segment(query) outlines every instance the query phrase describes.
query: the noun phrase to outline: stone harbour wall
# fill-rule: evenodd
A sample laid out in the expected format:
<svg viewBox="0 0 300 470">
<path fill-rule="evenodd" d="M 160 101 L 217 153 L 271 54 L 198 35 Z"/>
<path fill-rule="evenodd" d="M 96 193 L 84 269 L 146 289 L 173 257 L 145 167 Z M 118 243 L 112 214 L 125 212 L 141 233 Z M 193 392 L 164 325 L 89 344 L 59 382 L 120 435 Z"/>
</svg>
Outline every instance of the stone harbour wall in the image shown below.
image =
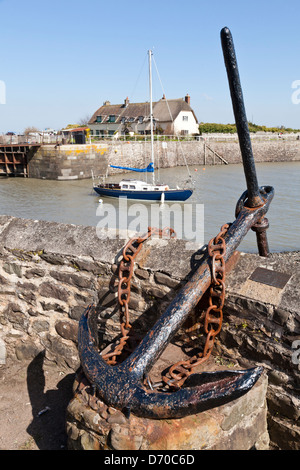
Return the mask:
<svg viewBox="0 0 300 470">
<path fill-rule="evenodd" d="M 189 165 L 203 165 L 222 164 L 221 160 L 212 153 L 215 152 L 223 158 L 230 164 L 242 163 L 242 159 L 238 141 L 201 141 L 154 141 L 155 167 L 164 168 Z M 146 167 L 151 160 L 151 151 L 150 142 L 114 141 L 108 144 L 106 156 L 108 163 L 114 165 L 142 168 Z M 252 146 L 255 159 L 256 162 L 300 161 L 300 141 L 269 140 L 271 141 L 252 141 Z M 124 171 L 111 168 L 109 168 L 109 174 Z"/>
<path fill-rule="evenodd" d="M 50 222 L 20 219 L 8 216 L 0 216 L 0 360 L 5 361 L 5 356 L 17 361 L 30 360 L 44 350 L 45 360 L 75 371 L 80 366 L 77 347 L 78 321 L 85 308 L 93 301 L 99 311 L 99 336 L 103 349 L 120 333 L 117 299 L 117 269 L 125 239 L 98 238 L 95 227 L 76 226 Z M 223 326 L 214 350 L 214 356 L 221 365 L 237 361 L 243 367 L 262 365 L 268 376 L 268 428 L 272 446 L 281 449 L 300 449 L 300 435 L 299 363 L 292 360 L 295 342 L 300 339 L 300 321 L 298 303 L 300 253 L 271 254 L 267 259 L 251 254 L 241 254 L 239 263 L 227 277 L 227 295 Z M 130 316 L 133 327 L 142 335 L 150 328 L 198 264 L 202 253 L 187 249 L 182 240 L 160 240 L 148 240 L 138 256 L 132 286 L 130 305 Z M 257 266 L 289 274 L 289 279 L 284 287 L 272 289 L 249 278 Z M 183 337 L 181 331 L 175 341 Z"/>
<path fill-rule="evenodd" d="M 30 152 L 28 156 L 28 176 L 32 178 L 56 180 L 73 180 L 91 178 L 92 171 L 96 174 L 105 174 L 107 167 L 107 162 L 106 158 L 107 148 L 107 144 L 96 144 L 90 145 L 43 145 L 35 152 Z"/>
<path fill-rule="evenodd" d="M 95 176 L 106 175 L 107 164 L 140 168 L 146 167 L 151 160 L 151 149 L 150 142 L 140 141 L 108 141 L 100 144 L 68 145 L 43 145 L 35 152 L 29 154 L 28 174 L 30 178 L 36 178 L 60 180 L 69 180 L 91 178 L 92 170 Z M 222 164 L 221 160 L 212 153 L 216 152 L 230 164 L 241 163 L 242 160 L 238 141 L 201 141 L 154 141 L 155 167 L 164 168 L 189 165 Z M 252 141 L 253 152 L 256 162 L 300 161 L 300 141 L 271 140 L 269 141 Z M 108 168 L 108 175 L 125 171 L 123 170 Z"/>
</svg>

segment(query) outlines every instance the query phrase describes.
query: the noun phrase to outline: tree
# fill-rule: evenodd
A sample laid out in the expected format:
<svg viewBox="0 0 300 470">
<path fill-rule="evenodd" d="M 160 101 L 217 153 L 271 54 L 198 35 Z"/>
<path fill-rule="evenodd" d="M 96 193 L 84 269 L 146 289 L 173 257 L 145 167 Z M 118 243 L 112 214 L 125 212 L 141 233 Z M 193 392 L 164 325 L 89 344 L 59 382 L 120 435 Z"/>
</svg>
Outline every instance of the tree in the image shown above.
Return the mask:
<svg viewBox="0 0 300 470">
<path fill-rule="evenodd" d="M 30 127 L 25 128 L 24 133 L 24 135 L 27 135 L 31 133 L 36 133 L 40 132 L 38 128 L 37 130 L 37 128 L 33 126 L 28 126 Z"/>
<path fill-rule="evenodd" d="M 78 122 L 79 126 L 84 127 L 84 126 L 88 126 L 88 123 L 91 117 L 88 113 L 87 115 L 83 116 Z"/>
</svg>

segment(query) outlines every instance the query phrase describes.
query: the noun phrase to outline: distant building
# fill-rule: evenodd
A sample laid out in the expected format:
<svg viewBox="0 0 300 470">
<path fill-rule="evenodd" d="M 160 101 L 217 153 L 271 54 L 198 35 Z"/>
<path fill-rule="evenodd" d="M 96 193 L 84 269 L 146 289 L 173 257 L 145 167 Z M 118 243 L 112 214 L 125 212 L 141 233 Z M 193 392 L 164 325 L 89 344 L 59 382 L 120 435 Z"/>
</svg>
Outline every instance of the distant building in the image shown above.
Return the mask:
<svg viewBox="0 0 300 470">
<path fill-rule="evenodd" d="M 63 128 L 61 132 L 62 134 L 64 139 L 69 140 L 73 143 L 78 144 L 85 144 L 86 142 L 86 138 L 89 137 L 89 129 L 86 125 L 82 127 L 72 127 L 64 129 Z"/>
<path fill-rule="evenodd" d="M 88 124 L 91 131 L 91 136 L 97 136 L 133 134 L 138 134 L 142 135 L 150 133 L 150 102 L 138 103 L 130 103 L 127 97 L 122 104 L 113 105 L 107 100 L 93 115 Z M 185 98 L 168 100 L 164 97 L 160 100 L 153 103 L 153 122 L 155 134 L 180 135 L 199 134 L 198 121 L 194 112 L 190 105 L 190 96 L 186 94 Z"/>
</svg>

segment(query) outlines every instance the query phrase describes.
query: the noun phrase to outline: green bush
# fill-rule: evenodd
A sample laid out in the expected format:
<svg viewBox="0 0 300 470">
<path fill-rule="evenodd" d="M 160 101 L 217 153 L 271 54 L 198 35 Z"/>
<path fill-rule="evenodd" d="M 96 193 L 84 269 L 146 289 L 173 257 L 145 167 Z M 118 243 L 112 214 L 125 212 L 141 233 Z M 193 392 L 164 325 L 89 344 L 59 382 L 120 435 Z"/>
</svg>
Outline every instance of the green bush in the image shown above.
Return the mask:
<svg viewBox="0 0 300 470">
<path fill-rule="evenodd" d="M 200 134 L 203 133 L 232 133 L 230 134 L 236 133 L 236 126 L 233 124 L 228 124 L 208 123 L 201 123 L 199 126 L 199 130 Z"/>
<path fill-rule="evenodd" d="M 199 134 L 208 133 L 226 133 L 232 134 L 237 132 L 235 124 L 229 124 L 207 123 L 199 123 Z M 254 133 L 259 131 L 261 132 L 284 133 L 295 133 L 300 132 L 300 130 L 298 129 L 285 128 L 284 126 L 276 127 L 272 127 L 268 128 L 268 127 L 255 124 L 251 122 L 248 122 L 249 131 Z"/>
</svg>

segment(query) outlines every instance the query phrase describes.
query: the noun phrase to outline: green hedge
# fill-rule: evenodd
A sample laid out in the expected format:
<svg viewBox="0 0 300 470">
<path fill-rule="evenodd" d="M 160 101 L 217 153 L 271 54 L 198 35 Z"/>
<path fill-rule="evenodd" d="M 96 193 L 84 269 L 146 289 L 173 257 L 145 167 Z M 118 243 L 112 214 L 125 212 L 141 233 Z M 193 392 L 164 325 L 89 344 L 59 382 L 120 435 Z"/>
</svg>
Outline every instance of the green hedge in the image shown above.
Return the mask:
<svg viewBox="0 0 300 470">
<path fill-rule="evenodd" d="M 199 128 L 199 134 L 208 133 L 227 133 L 232 134 L 237 132 L 235 124 L 229 124 L 207 123 L 200 123 Z M 283 133 L 293 133 L 300 132 L 300 130 L 298 129 L 285 128 L 284 126 L 278 127 L 273 127 L 269 128 L 265 126 L 256 125 L 256 124 L 249 122 L 248 124 L 250 132 L 256 132 L 260 131 L 264 132 Z"/>
</svg>

